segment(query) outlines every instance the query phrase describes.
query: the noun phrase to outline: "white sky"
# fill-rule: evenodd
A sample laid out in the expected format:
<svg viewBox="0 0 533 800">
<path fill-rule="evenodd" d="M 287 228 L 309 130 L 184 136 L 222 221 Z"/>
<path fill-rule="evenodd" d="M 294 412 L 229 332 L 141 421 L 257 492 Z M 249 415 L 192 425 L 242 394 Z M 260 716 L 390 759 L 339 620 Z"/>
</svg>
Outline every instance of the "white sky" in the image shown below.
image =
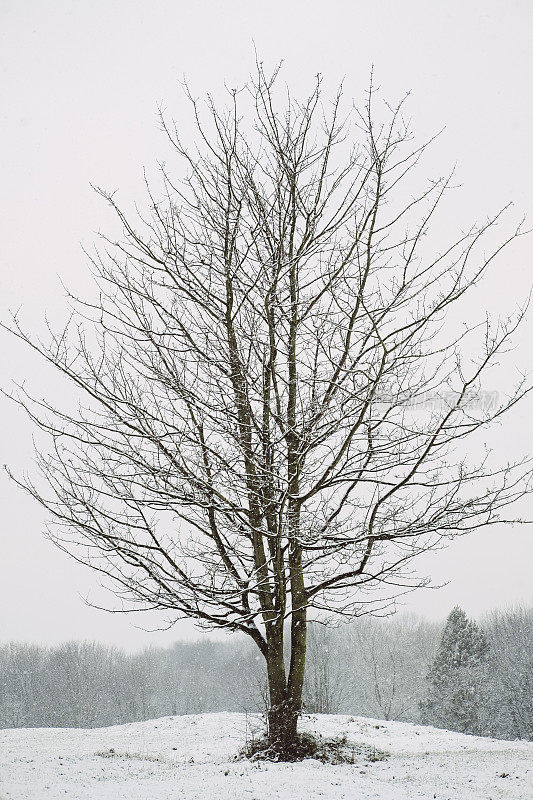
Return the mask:
<svg viewBox="0 0 533 800">
<path fill-rule="evenodd" d="M 393 101 L 410 89 L 413 129 L 420 140 L 447 125 L 427 162 L 427 176 L 440 176 L 457 162 L 462 189 L 440 219 L 437 230 L 455 232 L 513 200 L 515 221 L 525 212 L 532 222 L 533 60 L 533 6 L 529 0 L 448 0 L 442 3 L 414 0 L 362 3 L 355 0 L 262 1 L 140 0 L 0 0 L 0 206 L 0 318 L 21 305 L 26 321 L 61 318 L 64 302 L 59 277 L 78 292 L 87 285 L 87 266 L 79 243 L 92 244 L 95 230 L 111 225 L 108 210 L 89 188 L 91 183 L 119 189 L 121 198 L 142 200 L 142 165 L 150 169 L 166 151 L 155 117 L 160 101 L 178 120 L 185 109 L 178 81 L 185 75 L 198 95 L 209 90 L 220 97 L 224 78 L 230 86 L 242 84 L 253 67 L 253 40 L 266 65 L 285 59 L 283 76 L 296 94 L 307 90 L 316 72 L 323 72 L 330 86 L 344 78 L 347 93 L 362 98 L 372 63 L 383 95 Z M 93 573 L 71 561 L 44 538 L 42 512 L 2 474 L 0 478 L 0 641 L 14 639 L 54 642 L 70 638 L 98 639 L 130 648 L 172 640 L 193 631 L 191 625 L 156 634 L 145 633 L 132 615 L 109 615 L 84 605 L 81 595 L 103 604 L 106 600 Z M 406 607 L 435 618 L 444 616 L 456 602 L 474 616 L 493 606 L 531 599 L 532 526 L 474 534 L 427 558 L 423 566 L 438 582 L 451 581 L 445 589 L 417 592 L 406 601 Z M 532 236 L 514 245 L 500 261 L 478 300 L 493 310 L 512 308 L 532 284 Z M 2 398 L 0 402 L 0 462 L 31 469 L 31 428 L 22 415 Z M 6 336 L 0 338 L 0 382 L 5 386 L 11 376 L 37 388 L 50 378 L 46 370 Z M 527 401 L 496 438 L 503 458 L 513 457 L 532 446 L 532 403 Z M 509 376 L 515 363 L 531 370 L 532 324 L 528 321 L 509 360 Z M 533 518 L 533 498 L 525 509 Z"/>
</svg>

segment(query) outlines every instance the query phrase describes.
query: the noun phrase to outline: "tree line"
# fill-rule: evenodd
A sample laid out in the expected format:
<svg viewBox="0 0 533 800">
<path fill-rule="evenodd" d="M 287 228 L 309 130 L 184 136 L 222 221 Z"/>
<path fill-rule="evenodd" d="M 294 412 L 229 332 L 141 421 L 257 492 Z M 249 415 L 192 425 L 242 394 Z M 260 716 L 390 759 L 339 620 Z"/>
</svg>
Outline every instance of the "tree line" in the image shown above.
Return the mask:
<svg viewBox="0 0 533 800">
<path fill-rule="evenodd" d="M 533 608 L 518 607 L 488 614 L 479 625 L 467 619 L 463 611 L 454 608 L 444 626 L 408 615 L 391 618 L 363 617 L 335 628 L 311 624 L 309 635 L 309 665 L 304 688 L 304 711 L 311 713 L 350 713 L 380 719 L 424 723 L 475 734 L 513 739 L 533 737 Z M 171 715 L 224 711 L 255 712 L 267 709 L 268 693 L 264 664 L 245 638 L 230 643 L 205 639 L 194 642 L 178 642 L 167 648 L 150 647 L 132 655 L 116 648 L 92 642 L 68 642 L 52 648 L 13 642 L 0 647 L 0 727 L 99 727 Z"/>
</svg>

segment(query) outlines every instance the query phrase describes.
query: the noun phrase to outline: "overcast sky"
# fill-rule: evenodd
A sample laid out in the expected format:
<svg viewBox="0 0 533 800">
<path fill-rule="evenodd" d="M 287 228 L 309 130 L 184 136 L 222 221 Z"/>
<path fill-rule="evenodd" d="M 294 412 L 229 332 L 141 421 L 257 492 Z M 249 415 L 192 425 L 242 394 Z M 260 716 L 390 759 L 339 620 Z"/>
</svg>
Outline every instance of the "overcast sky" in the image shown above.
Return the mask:
<svg viewBox="0 0 533 800">
<path fill-rule="evenodd" d="M 295 94 L 308 90 L 317 71 L 324 74 L 330 87 L 343 79 L 347 94 L 363 98 L 372 63 L 382 95 L 394 101 L 409 91 L 413 130 L 420 140 L 447 126 L 426 160 L 428 176 L 441 176 L 455 164 L 462 187 L 436 224 L 451 235 L 513 200 L 512 223 L 526 213 L 533 226 L 532 175 L 533 105 L 531 101 L 533 6 L 530 0 L 448 0 L 444 2 L 409 0 L 365 3 L 354 0 L 185 1 L 181 0 L 0 0 L 0 198 L 0 316 L 20 307 L 29 322 L 63 317 L 65 304 L 61 280 L 81 293 L 88 284 L 87 265 L 80 244 L 91 245 L 97 231 L 111 224 L 107 206 L 92 193 L 90 183 L 117 190 L 124 200 L 142 199 L 142 167 L 151 168 L 168 153 L 155 116 L 161 102 L 183 126 L 190 125 L 179 84 L 185 75 L 197 95 L 209 91 L 222 98 L 224 79 L 230 87 L 243 84 L 254 63 L 253 41 L 267 66 L 284 59 L 283 76 Z M 192 625 L 150 635 L 134 625 L 157 626 L 157 617 L 142 623 L 129 615 L 112 616 L 83 604 L 86 596 L 96 604 L 107 602 L 95 575 L 57 550 L 43 536 L 43 513 L 2 474 L 0 481 L 0 640 L 55 642 L 71 638 L 97 639 L 132 648 L 195 634 Z M 416 592 L 405 601 L 406 608 L 438 619 L 458 602 L 473 616 L 495 606 L 531 599 L 532 526 L 475 533 L 426 558 L 421 568 L 449 586 L 440 590 Z M 516 243 L 498 263 L 479 299 L 493 311 L 509 309 L 526 294 L 532 281 L 533 236 Z M 16 408 L 1 400 L 1 462 L 31 470 L 31 428 Z M 3 334 L 0 344 L 1 384 L 15 377 L 40 391 L 51 377 L 30 355 Z M 533 438 L 532 403 L 525 404 L 493 438 L 506 459 L 529 449 Z M 509 377 L 517 364 L 530 371 L 533 325 L 528 320 L 509 359 Z M 526 510 L 533 518 L 533 498 Z"/>
</svg>

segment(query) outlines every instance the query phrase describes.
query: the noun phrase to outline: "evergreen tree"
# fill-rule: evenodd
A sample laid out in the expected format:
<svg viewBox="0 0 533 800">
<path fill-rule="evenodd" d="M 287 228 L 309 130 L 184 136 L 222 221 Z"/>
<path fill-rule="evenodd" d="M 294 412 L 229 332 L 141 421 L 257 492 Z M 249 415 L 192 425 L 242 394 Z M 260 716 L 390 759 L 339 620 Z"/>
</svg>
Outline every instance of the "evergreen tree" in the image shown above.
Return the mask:
<svg viewBox="0 0 533 800">
<path fill-rule="evenodd" d="M 456 606 L 447 618 L 435 658 L 430 669 L 428 677 L 429 686 L 427 696 L 421 705 L 422 718 L 424 723 L 465 733 L 480 734 L 485 732 L 482 718 L 488 649 L 488 643 L 484 633 L 475 622 L 468 619 L 464 611 Z"/>
</svg>

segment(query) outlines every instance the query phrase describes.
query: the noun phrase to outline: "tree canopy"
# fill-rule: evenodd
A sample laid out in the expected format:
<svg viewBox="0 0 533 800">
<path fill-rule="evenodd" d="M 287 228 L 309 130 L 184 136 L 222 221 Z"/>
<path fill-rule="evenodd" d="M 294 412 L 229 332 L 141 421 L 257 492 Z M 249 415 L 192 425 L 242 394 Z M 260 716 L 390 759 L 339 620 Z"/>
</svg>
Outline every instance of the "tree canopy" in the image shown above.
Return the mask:
<svg viewBox="0 0 533 800">
<path fill-rule="evenodd" d="M 179 127 L 161 118 L 182 178 L 163 164 L 159 190 L 147 182 L 149 211 L 128 215 L 113 193 L 99 190 L 118 217 L 123 236 L 103 241 L 91 258 L 100 293 L 98 302 L 78 301 L 72 324 L 43 343 L 24 331 L 16 317 L 10 328 L 72 382 L 84 399 L 74 413 L 23 392 L 17 398 L 53 445 L 38 458 L 46 484 L 24 481 L 26 488 L 52 515 L 56 543 L 113 580 L 117 593 L 135 608 L 158 608 L 174 619 L 191 616 L 206 625 L 244 632 L 255 641 L 268 662 L 272 741 L 294 741 L 304 675 L 307 615 L 359 614 L 424 581 L 409 571 L 411 559 L 451 537 L 499 521 L 502 510 L 526 492 L 527 463 L 494 467 L 487 458 L 468 460 L 462 441 L 501 416 L 529 390 L 522 383 L 511 396 L 488 405 L 477 401 L 483 374 L 498 360 L 525 312 L 497 322 L 473 322 L 445 333 L 447 314 L 485 275 L 492 261 L 522 229 L 518 228 L 486 254 L 482 246 L 500 213 L 429 255 L 423 241 L 438 207 L 451 186 L 451 178 L 432 179 L 413 197 L 402 189 L 429 145 L 412 146 L 402 104 L 376 113 L 372 86 L 362 109 L 343 106 L 342 92 L 324 102 L 321 77 L 301 103 L 279 90 L 278 72 L 268 77 L 261 66 L 244 91 L 231 91 L 229 107 L 220 109 L 209 99 L 206 108 L 189 94 L 197 135 L 195 146 L 184 146 Z M 289 622 L 290 665 L 284 666 L 285 622 Z M 479 342 L 472 357 L 470 340 Z"/>
</svg>

